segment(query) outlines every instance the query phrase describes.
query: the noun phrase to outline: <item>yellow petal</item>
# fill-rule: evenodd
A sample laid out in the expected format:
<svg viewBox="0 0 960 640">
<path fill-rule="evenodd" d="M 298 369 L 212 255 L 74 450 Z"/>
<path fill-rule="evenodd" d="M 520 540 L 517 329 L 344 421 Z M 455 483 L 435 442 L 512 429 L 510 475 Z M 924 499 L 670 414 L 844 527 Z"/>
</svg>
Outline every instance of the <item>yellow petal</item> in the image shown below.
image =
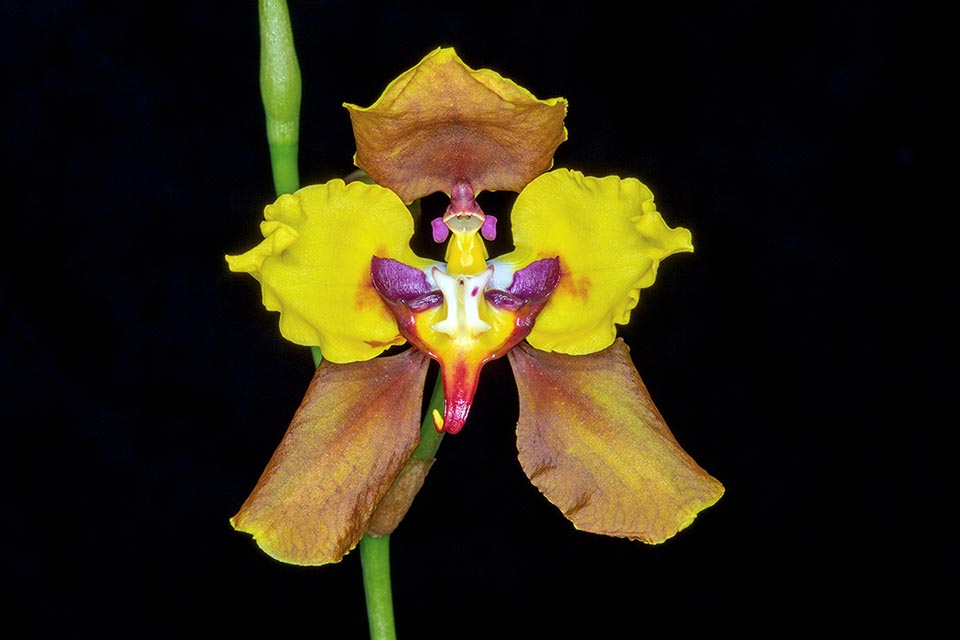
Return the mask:
<svg viewBox="0 0 960 640">
<path fill-rule="evenodd" d="M 639 290 L 653 284 L 660 260 L 674 253 L 693 250 L 690 232 L 683 228 L 670 229 L 656 210 L 651 191 L 636 179 L 611 176 L 603 178 L 587 177 L 578 172 L 561 169 L 542 175 L 528 185 L 517 198 L 511 217 L 515 251 L 495 260 L 518 268 L 539 259 L 559 257 L 561 264 L 561 280 L 526 340 L 537 349 L 578 355 L 596 352 L 612 344 L 616 336 L 615 324 L 626 324 L 639 298 Z"/>
<path fill-rule="evenodd" d="M 364 108 L 350 104 L 343 105 L 349 110 L 357 143 L 355 162 L 380 184 L 397 192 L 405 202 L 439 191 L 449 194 L 455 180 L 467 180 L 477 194 L 483 190 L 519 190 L 537 175 L 551 168 L 554 150 L 567 138 L 564 123 L 567 102 L 561 98 L 539 100 L 527 90 L 491 70 L 474 70 L 464 64 L 452 48 L 439 48 L 429 54 L 416 66 L 395 79 L 372 106 Z"/>
<path fill-rule="evenodd" d="M 280 312 L 280 330 L 284 337 L 297 344 L 320 347 L 325 359 L 339 363 L 371 359 L 390 346 L 403 343 L 394 318 L 372 285 L 370 277 L 370 266 L 373 256 L 392 258 L 417 267 L 426 267 L 436 263 L 416 257 L 408 245 L 413 232 L 413 221 L 407 209 L 395 194 L 381 187 L 357 182 L 346 184 L 340 179 L 325 184 L 306 187 L 291 195 L 284 195 L 265 209 L 265 221 L 260 225 L 264 240 L 256 247 L 241 255 L 226 257 L 232 271 L 250 273 L 261 283 L 263 303 L 268 310 Z"/>
<path fill-rule="evenodd" d="M 576 356 L 540 352 L 522 344 L 508 354 L 519 389 L 520 412 L 517 430 L 519 458 L 525 473 L 551 503 L 558 507 L 578 529 L 659 544 L 692 523 L 698 512 L 714 504 L 723 495 L 724 487 L 704 470 L 680 447 L 653 403 L 630 358 L 628 349 L 621 339 L 609 348 L 595 354 Z"/>
<path fill-rule="evenodd" d="M 337 365 L 324 361 L 318 368 L 301 405 L 251 495 L 230 522 L 237 530 L 252 534 L 259 546 L 274 559 L 293 564 L 314 565 L 337 562 L 361 540 L 376 510 L 418 444 L 422 395 L 429 359 L 414 348 L 400 354 L 364 362 Z"/>
</svg>

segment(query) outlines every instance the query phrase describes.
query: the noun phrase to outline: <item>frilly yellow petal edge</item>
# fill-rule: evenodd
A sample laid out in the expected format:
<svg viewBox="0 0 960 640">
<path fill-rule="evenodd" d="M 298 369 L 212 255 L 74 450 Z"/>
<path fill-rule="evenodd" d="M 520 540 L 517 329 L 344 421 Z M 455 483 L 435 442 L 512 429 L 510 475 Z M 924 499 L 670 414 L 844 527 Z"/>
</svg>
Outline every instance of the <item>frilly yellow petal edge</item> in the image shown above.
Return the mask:
<svg viewBox="0 0 960 640">
<path fill-rule="evenodd" d="M 338 363 L 367 360 L 404 341 L 390 312 L 374 288 L 370 278 L 370 264 L 373 256 L 391 258 L 419 268 L 426 268 L 437 263 L 417 257 L 408 246 L 414 227 L 409 211 L 395 194 L 384 188 L 359 182 L 346 183 L 338 179 L 324 184 L 305 187 L 293 194 L 283 195 L 265 208 L 261 231 L 264 241 L 244 254 L 225 256 L 231 271 L 250 274 L 261 283 L 263 305 L 269 310 L 280 312 L 280 332 L 289 341 L 306 346 L 318 346 L 327 360 Z"/>
<path fill-rule="evenodd" d="M 660 261 L 677 252 L 693 252 L 691 234 L 686 228 L 669 228 L 657 210 L 651 190 L 635 178 L 588 177 L 577 171 L 560 169 L 542 175 L 529 184 L 518 196 L 511 215 L 516 251 L 497 259 L 519 269 L 541 258 L 560 257 L 562 272 L 560 282 L 526 340 L 535 348 L 574 355 L 593 353 L 609 347 L 616 338 L 616 324 L 626 324 L 638 303 L 640 289 L 653 285 Z"/>
</svg>

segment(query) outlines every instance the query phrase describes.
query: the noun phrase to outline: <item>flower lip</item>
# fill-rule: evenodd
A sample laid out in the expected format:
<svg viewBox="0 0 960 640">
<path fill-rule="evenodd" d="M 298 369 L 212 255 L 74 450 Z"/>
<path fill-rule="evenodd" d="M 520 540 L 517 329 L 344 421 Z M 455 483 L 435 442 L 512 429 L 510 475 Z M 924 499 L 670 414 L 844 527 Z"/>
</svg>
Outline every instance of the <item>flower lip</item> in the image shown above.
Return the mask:
<svg viewBox="0 0 960 640">
<path fill-rule="evenodd" d="M 491 325 L 480 317 L 481 292 L 485 290 L 493 275 L 494 267 L 489 265 L 482 273 L 472 276 L 462 275 L 449 275 L 434 266 L 432 274 L 447 304 L 447 317 L 430 327 L 433 331 L 445 334 L 464 345 L 469 345 L 476 336 L 491 329 Z"/>
<path fill-rule="evenodd" d="M 530 300 L 540 300 L 545 298 L 553 292 L 559 284 L 561 274 L 560 259 L 555 257 L 535 261 L 526 267 L 516 272 L 512 284 L 508 287 L 507 292 L 519 298 Z"/>
<path fill-rule="evenodd" d="M 485 293 L 485 298 L 488 303 L 499 309 L 508 311 L 517 312 L 526 305 L 533 305 L 538 309 L 544 305 L 548 296 L 553 293 L 559 283 L 561 274 L 560 258 L 548 258 L 536 261 L 515 273 L 511 284 L 506 290 L 488 289 Z M 518 319 L 518 326 L 532 327 L 536 314 L 519 314 Z"/>
<path fill-rule="evenodd" d="M 394 260 L 374 257 L 371 263 L 371 280 L 395 317 L 400 332 L 412 345 L 440 363 L 445 395 L 444 414 L 434 416 L 435 426 L 439 432 L 457 433 L 462 429 L 470 410 L 481 368 L 484 364 L 505 354 L 528 335 L 536 318 L 562 277 L 559 258 L 541 259 L 514 273 L 506 290 L 488 289 L 497 268 L 491 264 L 479 273 L 445 272 L 436 266 L 432 270 L 432 280 L 422 271 Z"/>
<path fill-rule="evenodd" d="M 374 286 L 381 296 L 387 300 L 395 302 L 402 302 L 412 310 L 417 311 L 424 310 L 438 306 L 443 302 L 443 294 L 432 287 L 425 273 L 419 269 L 388 258 L 382 258 L 374 256 L 371 261 L 371 280 Z"/>
</svg>

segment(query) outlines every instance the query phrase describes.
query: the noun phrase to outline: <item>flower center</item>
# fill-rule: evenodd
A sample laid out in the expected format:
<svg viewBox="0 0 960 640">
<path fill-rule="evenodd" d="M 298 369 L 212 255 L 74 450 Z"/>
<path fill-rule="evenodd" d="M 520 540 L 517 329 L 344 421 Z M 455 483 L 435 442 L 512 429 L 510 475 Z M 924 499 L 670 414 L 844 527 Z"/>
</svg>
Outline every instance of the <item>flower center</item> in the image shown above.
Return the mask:
<svg viewBox="0 0 960 640">
<path fill-rule="evenodd" d="M 372 282 L 394 315 L 401 334 L 413 345 L 440 363 L 445 397 L 444 416 L 434 415 L 437 431 L 458 432 L 466 420 L 476 388 L 480 370 L 486 362 L 501 357 L 529 334 L 535 318 L 559 282 L 560 274 L 559 260 L 555 258 L 539 260 L 512 274 L 502 274 L 501 279 L 511 278 L 504 288 L 490 287 L 497 267 L 487 264 L 488 254 L 480 236 L 493 240 L 496 234 L 496 218 L 483 214 L 467 181 L 458 181 L 451 191 L 451 202 L 444 216 L 432 222 L 434 240 L 441 242 L 452 235 L 446 251 L 447 269 L 432 267 L 429 280 L 426 272 L 390 259 L 374 257 L 371 264 Z"/>
<path fill-rule="evenodd" d="M 463 275 L 450 275 L 435 267 L 432 271 L 433 278 L 443 295 L 447 313 L 445 319 L 431 326 L 431 330 L 445 334 L 462 346 L 469 346 L 472 341 L 481 334 L 491 329 L 491 325 L 480 318 L 480 307 L 484 300 L 484 292 L 494 273 L 494 267 L 490 266 L 478 275 L 471 276 Z"/>
<path fill-rule="evenodd" d="M 465 180 L 458 180 L 451 189 L 451 202 L 442 218 L 437 218 L 432 221 L 433 239 L 439 243 L 445 241 L 452 232 L 453 237 L 448 245 L 445 258 L 447 263 L 447 272 L 453 274 L 477 275 L 486 269 L 487 250 L 477 232 L 489 241 L 496 238 L 496 218 L 484 214 L 476 200 L 474 192 L 469 182 Z"/>
</svg>

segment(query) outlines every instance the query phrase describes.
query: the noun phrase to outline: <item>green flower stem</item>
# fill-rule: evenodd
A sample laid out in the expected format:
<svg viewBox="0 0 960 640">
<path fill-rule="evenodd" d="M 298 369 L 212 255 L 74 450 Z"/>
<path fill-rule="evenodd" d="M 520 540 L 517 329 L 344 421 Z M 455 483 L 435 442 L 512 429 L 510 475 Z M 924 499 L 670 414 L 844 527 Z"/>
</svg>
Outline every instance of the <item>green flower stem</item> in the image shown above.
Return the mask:
<svg viewBox="0 0 960 640">
<path fill-rule="evenodd" d="M 259 80 L 264 109 L 273 180 L 277 196 L 292 193 L 300 188 L 298 165 L 299 125 L 302 85 L 288 8 L 285 0 L 258 0 L 258 10 L 261 50 Z M 318 347 L 310 347 L 315 367 L 322 361 L 322 353 Z"/>
<path fill-rule="evenodd" d="M 301 92 L 301 76 L 294 43 L 289 13 L 285 0 L 259 0 L 258 7 L 261 47 L 260 70 L 260 88 L 265 112 L 268 143 L 270 150 L 273 178 L 277 194 L 294 193 L 299 187 L 298 157 Z"/>
<path fill-rule="evenodd" d="M 371 640 L 392 640 L 396 638 L 393 610 L 389 556 L 389 536 L 375 537 L 365 535 L 360 541 L 360 551 L 369 627 Z M 433 459 L 442 439 L 442 434 L 437 433 L 432 416 L 433 409 L 443 410 L 443 395 L 442 380 L 438 375 L 421 427 L 421 441 L 412 455 L 412 459 Z"/>
<path fill-rule="evenodd" d="M 264 108 L 273 179 L 277 195 L 295 192 L 300 187 L 298 165 L 299 129 L 301 95 L 301 76 L 294 43 L 289 13 L 285 0 L 258 0 L 258 10 L 261 42 L 260 85 Z M 396 640 L 390 573 L 389 536 L 378 537 L 364 536 L 359 545 L 371 640 Z M 442 381 L 438 376 L 421 428 L 421 441 L 412 457 L 416 459 L 433 459 L 442 438 L 434 427 L 432 415 L 434 409 L 442 411 L 443 403 Z M 323 358 L 319 347 L 310 347 L 315 366 L 319 366 Z M 411 213 L 417 217 L 419 204 Z"/>
<path fill-rule="evenodd" d="M 361 562 L 370 634 L 371 640 L 396 640 L 396 636 L 391 589 L 389 548 L 390 536 L 377 537 L 365 536 L 360 541 Z"/>
<path fill-rule="evenodd" d="M 442 378 L 438 375 L 421 427 L 421 439 L 420 443 L 413 453 L 411 458 L 418 459 L 433 459 L 442 440 L 443 434 L 437 432 L 434 423 L 432 415 L 435 409 L 443 414 L 444 400 L 442 382 Z"/>
<path fill-rule="evenodd" d="M 271 166 L 274 182 L 278 195 L 296 192 L 299 187 L 299 178 L 297 166 L 298 145 L 283 146 L 270 144 L 271 158 Z"/>
</svg>

